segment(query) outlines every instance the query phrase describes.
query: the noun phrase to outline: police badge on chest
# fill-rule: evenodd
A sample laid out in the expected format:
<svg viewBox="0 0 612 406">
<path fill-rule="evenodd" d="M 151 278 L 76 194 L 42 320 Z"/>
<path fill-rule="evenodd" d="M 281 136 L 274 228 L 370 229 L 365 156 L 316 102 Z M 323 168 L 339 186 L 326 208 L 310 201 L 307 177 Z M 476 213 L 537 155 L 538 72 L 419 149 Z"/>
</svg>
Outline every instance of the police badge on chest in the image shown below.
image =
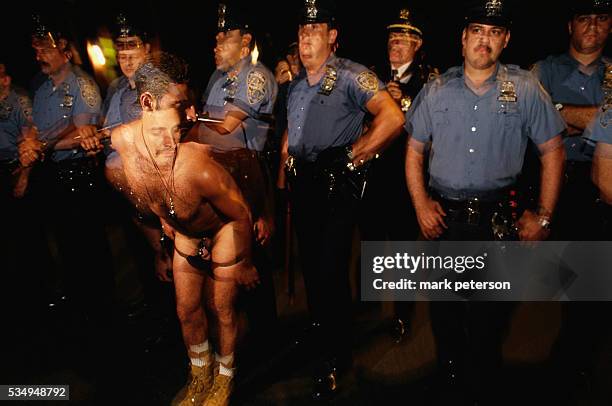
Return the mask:
<svg viewBox="0 0 612 406">
<path fill-rule="evenodd" d="M 499 113 L 506 113 L 515 111 L 518 99 L 514 82 L 510 81 L 503 81 L 500 85 L 498 100 L 499 104 Z"/>
</svg>

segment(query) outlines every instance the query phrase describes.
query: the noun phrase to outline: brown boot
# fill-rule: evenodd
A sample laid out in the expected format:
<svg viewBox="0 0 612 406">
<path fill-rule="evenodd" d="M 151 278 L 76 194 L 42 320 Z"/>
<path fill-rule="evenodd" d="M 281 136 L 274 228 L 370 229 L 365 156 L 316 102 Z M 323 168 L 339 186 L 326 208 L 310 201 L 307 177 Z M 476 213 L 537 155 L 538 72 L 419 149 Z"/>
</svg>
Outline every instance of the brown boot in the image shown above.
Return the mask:
<svg viewBox="0 0 612 406">
<path fill-rule="evenodd" d="M 205 356 L 206 364 L 202 367 L 190 365 L 190 374 L 188 382 L 177 394 L 171 403 L 172 406 L 199 406 L 203 405 L 213 385 L 213 376 L 214 362 L 212 356 Z"/>
<path fill-rule="evenodd" d="M 214 382 L 213 386 L 209 393 L 209 395 L 204 403 L 204 406 L 228 406 L 230 402 L 231 395 L 233 391 L 234 385 L 234 377 L 225 375 L 219 373 L 219 368 L 218 365 L 215 369 Z"/>
</svg>

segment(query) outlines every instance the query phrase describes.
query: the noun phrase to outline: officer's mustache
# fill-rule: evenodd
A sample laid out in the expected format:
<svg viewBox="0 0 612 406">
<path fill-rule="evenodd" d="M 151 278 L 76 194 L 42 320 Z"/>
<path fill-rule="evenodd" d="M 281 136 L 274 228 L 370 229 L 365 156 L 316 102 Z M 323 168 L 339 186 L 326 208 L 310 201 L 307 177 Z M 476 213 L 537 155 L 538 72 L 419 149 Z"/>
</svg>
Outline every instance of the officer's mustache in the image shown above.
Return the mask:
<svg viewBox="0 0 612 406">
<path fill-rule="evenodd" d="M 492 48 L 486 45 L 480 45 L 475 48 L 475 51 L 485 50 L 489 53 L 492 53 Z"/>
</svg>

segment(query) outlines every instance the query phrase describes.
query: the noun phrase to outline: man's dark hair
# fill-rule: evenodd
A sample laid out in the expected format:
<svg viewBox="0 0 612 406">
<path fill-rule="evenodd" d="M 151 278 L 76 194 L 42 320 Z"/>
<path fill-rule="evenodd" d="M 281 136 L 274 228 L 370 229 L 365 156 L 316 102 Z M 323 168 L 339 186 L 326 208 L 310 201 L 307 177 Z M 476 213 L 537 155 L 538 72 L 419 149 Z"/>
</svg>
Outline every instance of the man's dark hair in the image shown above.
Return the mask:
<svg viewBox="0 0 612 406">
<path fill-rule="evenodd" d="M 138 68 L 135 74 L 135 80 L 136 86 L 139 96 L 147 92 L 153 95 L 158 102 L 168 91 L 170 84 L 183 84 L 188 82 L 188 66 L 186 62 L 179 57 L 169 53 L 163 52 L 158 52 L 151 55 L 147 61 L 142 66 Z"/>
</svg>

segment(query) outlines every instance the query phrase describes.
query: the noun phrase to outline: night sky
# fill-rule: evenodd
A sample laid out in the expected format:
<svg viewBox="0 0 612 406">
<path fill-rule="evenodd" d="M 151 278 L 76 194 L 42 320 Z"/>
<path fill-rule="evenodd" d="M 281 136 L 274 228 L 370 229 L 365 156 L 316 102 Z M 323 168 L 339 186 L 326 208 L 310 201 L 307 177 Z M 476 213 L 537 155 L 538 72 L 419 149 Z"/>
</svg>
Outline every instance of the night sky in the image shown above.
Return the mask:
<svg viewBox="0 0 612 406">
<path fill-rule="evenodd" d="M 138 13 L 147 23 L 150 30 L 158 35 L 164 50 L 178 54 L 187 60 L 191 67 L 193 87 L 199 90 L 203 87 L 214 67 L 212 52 L 216 27 L 217 2 L 208 0 L 196 2 L 148 0 L 133 2 L 111 0 L 99 1 L 55 0 L 47 2 L 12 2 L 11 6 L 17 9 L 4 19 L 10 19 L 14 28 L 1 23 L 2 48 L 0 56 L 8 66 L 16 83 L 27 88 L 31 79 L 38 70 L 30 44 L 31 15 L 37 12 L 43 15 L 51 14 L 67 23 L 79 46 L 84 47 L 85 39 L 96 37 L 99 28 L 112 24 L 117 13 L 123 9 L 129 14 Z M 426 62 L 443 70 L 461 62 L 460 33 L 465 1 L 448 2 L 428 0 L 402 1 L 392 0 L 372 2 L 368 5 L 355 1 L 337 0 L 340 27 L 338 55 L 349 58 L 368 66 L 384 63 L 386 50 L 386 27 L 397 14 L 400 7 L 408 7 L 424 21 Z M 514 25 L 509 47 L 502 55 L 502 61 L 526 67 L 549 54 L 563 52 L 567 47 L 568 40 L 566 14 L 563 3 L 551 0 L 515 0 L 506 2 L 514 11 Z M 278 56 L 283 55 L 287 45 L 296 40 L 297 24 L 297 10 L 304 4 L 301 0 L 275 1 L 234 1 L 229 2 L 251 18 L 262 53 L 261 60 L 272 70 Z M 81 49 L 85 69 L 91 71 L 85 50 Z"/>
</svg>

